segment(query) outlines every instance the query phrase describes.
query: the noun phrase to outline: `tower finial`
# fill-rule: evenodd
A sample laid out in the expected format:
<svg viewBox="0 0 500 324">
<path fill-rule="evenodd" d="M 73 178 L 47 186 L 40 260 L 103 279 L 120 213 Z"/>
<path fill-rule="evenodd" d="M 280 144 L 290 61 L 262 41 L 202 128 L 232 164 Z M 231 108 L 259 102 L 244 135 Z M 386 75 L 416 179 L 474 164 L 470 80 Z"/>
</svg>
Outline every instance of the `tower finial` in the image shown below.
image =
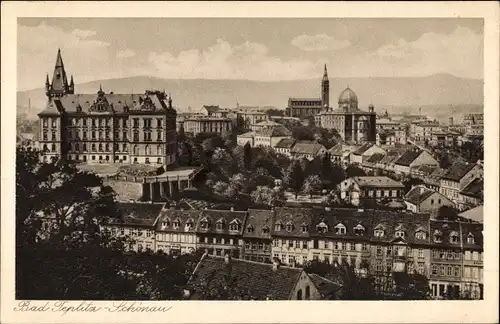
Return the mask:
<svg viewBox="0 0 500 324">
<path fill-rule="evenodd" d="M 324 75 L 327 75 L 327 66 L 325 62 L 324 67 Z"/>
<path fill-rule="evenodd" d="M 47 85 L 51 84 L 49 82 L 49 77 L 47 72 L 46 75 L 46 83 L 45 81 L 46 85 Z"/>
</svg>

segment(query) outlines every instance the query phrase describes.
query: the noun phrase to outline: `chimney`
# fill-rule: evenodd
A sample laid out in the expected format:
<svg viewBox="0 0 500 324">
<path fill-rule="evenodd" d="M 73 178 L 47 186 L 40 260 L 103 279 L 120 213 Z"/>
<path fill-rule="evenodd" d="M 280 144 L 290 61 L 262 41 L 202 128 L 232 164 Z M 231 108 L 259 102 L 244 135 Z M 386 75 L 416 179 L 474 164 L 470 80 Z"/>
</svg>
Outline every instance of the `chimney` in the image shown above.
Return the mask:
<svg viewBox="0 0 500 324">
<path fill-rule="evenodd" d="M 274 258 L 273 261 L 273 271 L 277 271 L 278 270 L 280 266 L 280 262 L 278 258 Z"/>
</svg>

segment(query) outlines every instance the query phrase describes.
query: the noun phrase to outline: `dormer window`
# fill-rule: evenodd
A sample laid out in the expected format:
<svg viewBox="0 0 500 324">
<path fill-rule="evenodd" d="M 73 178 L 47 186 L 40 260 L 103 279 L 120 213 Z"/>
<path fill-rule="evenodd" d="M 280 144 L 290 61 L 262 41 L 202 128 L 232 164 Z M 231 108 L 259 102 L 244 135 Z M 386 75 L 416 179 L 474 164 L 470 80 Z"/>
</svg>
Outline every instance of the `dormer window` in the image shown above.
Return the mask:
<svg viewBox="0 0 500 324">
<path fill-rule="evenodd" d="M 286 231 L 288 232 L 292 232 L 294 228 L 294 227 L 293 223 L 289 222 L 286 224 Z"/>
<path fill-rule="evenodd" d="M 254 227 L 252 225 L 248 225 L 246 229 L 247 233 L 253 233 L 254 231 Z"/>
<path fill-rule="evenodd" d="M 185 229 L 187 230 L 191 230 L 193 228 L 193 224 L 194 224 L 193 220 L 189 219 L 186 223 L 185 225 Z"/>
<path fill-rule="evenodd" d="M 454 244 L 458 244 L 459 242 L 459 236 L 457 232 L 454 231 L 450 233 L 450 243 Z"/>
<path fill-rule="evenodd" d="M 442 241 L 442 233 L 438 230 L 437 229 L 434 233 L 434 242 L 437 243 L 441 243 Z"/>
<path fill-rule="evenodd" d="M 270 232 L 270 228 L 266 225 L 267 226 L 263 227 L 262 231 L 264 234 L 268 234 Z"/>
<path fill-rule="evenodd" d="M 317 228 L 318 233 L 326 233 L 328 230 L 328 226 L 323 222 L 320 223 L 316 226 Z"/>
<path fill-rule="evenodd" d="M 229 225 L 229 230 L 232 231 L 239 231 L 241 227 L 240 225 L 240 221 L 236 219 L 234 219 Z"/>
<path fill-rule="evenodd" d="M 306 224 L 302 224 L 301 227 L 302 234 L 303 233 L 307 233 L 308 231 L 308 227 L 310 227 Z"/>
<path fill-rule="evenodd" d="M 282 229 L 282 224 L 281 222 L 277 222 L 275 225 L 275 231 L 281 231 Z"/>
<path fill-rule="evenodd" d="M 425 240 L 426 238 L 426 232 L 424 231 L 417 231 L 415 235 L 415 238 L 419 240 Z"/>
<path fill-rule="evenodd" d="M 175 220 L 173 223 L 173 229 L 179 229 L 180 227 L 180 222 L 179 220 Z"/>
<path fill-rule="evenodd" d="M 405 236 L 405 232 L 401 230 L 399 230 L 395 232 L 395 237 L 402 238 L 406 237 Z"/>
<path fill-rule="evenodd" d="M 364 235 L 365 231 L 364 225 L 363 227 L 361 224 L 359 224 L 355 226 L 353 230 L 355 235 Z"/>
<path fill-rule="evenodd" d="M 161 229 L 166 229 L 169 225 L 170 227 L 170 221 L 168 218 L 164 220 L 161 224 Z"/>
<path fill-rule="evenodd" d="M 475 244 L 475 239 L 473 234 L 471 233 L 469 233 L 467 237 L 467 243 L 470 244 Z"/>
<path fill-rule="evenodd" d="M 219 219 L 216 223 L 216 230 L 223 230 L 224 228 L 224 221 L 223 219 Z"/>
<path fill-rule="evenodd" d="M 335 226 L 335 234 L 340 235 L 345 235 L 346 233 L 346 228 L 343 224 L 339 224 Z"/>
</svg>

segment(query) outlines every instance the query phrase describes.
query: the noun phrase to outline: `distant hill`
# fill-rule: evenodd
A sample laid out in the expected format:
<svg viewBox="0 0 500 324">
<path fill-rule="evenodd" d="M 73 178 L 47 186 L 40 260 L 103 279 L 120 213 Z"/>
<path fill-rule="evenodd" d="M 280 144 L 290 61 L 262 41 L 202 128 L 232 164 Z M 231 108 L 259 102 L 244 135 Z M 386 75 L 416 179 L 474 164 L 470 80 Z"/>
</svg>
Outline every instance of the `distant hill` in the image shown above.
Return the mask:
<svg viewBox="0 0 500 324">
<path fill-rule="evenodd" d="M 177 80 L 146 77 L 124 78 L 94 81 L 76 85 L 76 92 L 81 93 L 96 93 L 101 83 L 105 92 L 126 93 L 141 93 L 148 89 L 163 89 L 172 94 L 174 105 L 181 111 L 186 111 L 189 106 L 196 111 L 203 105 L 217 105 L 233 109 L 238 101 L 239 105 L 273 106 L 284 110 L 289 97 L 319 97 L 320 80 L 305 80 L 269 82 L 242 80 L 183 79 Z M 404 111 L 418 112 L 418 108 L 422 106 L 422 113 L 430 113 L 447 119 L 450 113 L 460 113 L 465 110 L 481 111 L 483 102 L 483 80 L 477 80 L 460 78 L 445 74 L 440 74 L 427 77 L 411 78 L 330 78 L 330 101 L 333 107 L 339 94 L 347 85 L 356 92 L 362 109 L 373 103 L 376 111 L 394 113 Z M 29 119 L 34 118 L 46 103 L 44 88 L 17 92 L 18 114 L 23 114 Z M 28 109 L 29 97 L 32 102 Z"/>
</svg>

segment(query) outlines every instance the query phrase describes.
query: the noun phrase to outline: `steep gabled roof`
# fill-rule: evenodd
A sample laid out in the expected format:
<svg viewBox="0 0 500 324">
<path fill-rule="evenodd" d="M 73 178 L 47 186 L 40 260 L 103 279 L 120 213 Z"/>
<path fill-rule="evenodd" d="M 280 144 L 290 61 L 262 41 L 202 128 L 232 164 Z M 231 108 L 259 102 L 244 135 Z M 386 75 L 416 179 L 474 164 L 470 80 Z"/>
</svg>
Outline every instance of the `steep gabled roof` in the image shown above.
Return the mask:
<svg viewBox="0 0 500 324">
<path fill-rule="evenodd" d="M 455 181 L 459 181 L 470 171 L 478 164 L 473 163 L 459 162 L 455 162 L 442 177 L 443 179 Z"/>
<path fill-rule="evenodd" d="M 120 220 L 112 219 L 107 223 L 110 224 L 146 227 L 150 227 L 152 228 L 156 220 L 160 216 L 160 212 L 161 212 L 164 205 L 162 204 L 140 203 L 123 203 L 119 202 L 117 205 L 118 212 L 121 218 Z"/>
<path fill-rule="evenodd" d="M 404 199 L 409 202 L 413 204 L 418 205 L 422 202 L 428 198 L 433 194 L 436 193 L 434 190 L 429 189 L 422 185 L 418 185 L 414 187 L 405 195 Z"/>
<path fill-rule="evenodd" d="M 247 237 L 267 239 L 271 239 L 271 232 L 273 225 L 273 219 L 274 213 L 270 210 L 266 210 L 248 209 L 247 225 L 243 233 L 243 237 Z M 251 226 L 253 229 L 252 233 L 247 231 L 248 226 Z M 264 228 L 270 229 L 264 234 Z"/>
<path fill-rule="evenodd" d="M 373 146 L 375 145 L 370 143 L 366 143 L 364 144 L 353 152 L 352 154 L 357 155 L 361 155 Z"/>
<path fill-rule="evenodd" d="M 246 295 L 246 299 L 261 300 L 289 300 L 294 289 L 303 271 L 302 269 L 282 266 L 273 271 L 273 264 L 268 264 L 236 259 L 231 259 L 227 265 L 223 257 L 204 256 L 196 268 L 186 287 L 191 291 L 191 299 L 196 300 L 206 299 L 202 296 L 202 291 L 209 291 L 213 288 L 222 289 L 226 284 L 228 275 L 231 279 L 230 282 L 233 289 L 242 292 Z"/>
<path fill-rule="evenodd" d="M 275 148 L 281 148 L 288 149 L 292 148 L 296 141 L 292 138 L 283 138 L 285 139 L 281 139 L 276 145 Z"/>
<path fill-rule="evenodd" d="M 404 186 L 402 183 L 392 179 L 386 176 L 360 176 L 356 177 L 353 177 L 353 180 L 361 187 L 398 187 L 403 188 Z"/>
<path fill-rule="evenodd" d="M 483 192 L 484 188 L 484 183 L 482 179 L 476 178 L 468 184 L 460 193 L 460 194 L 475 198 L 483 198 L 484 194 Z"/>
<path fill-rule="evenodd" d="M 291 153 L 302 154 L 307 154 L 316 155 L 324 146 L 318 143 L 307 141 L 297 141 L 293 147 L 291 149 Z"/>
<path fill-rule="evenodd" d="M 395 162 L 396 165 L 406 166 L 410 166 L 411 163 L 421 155 L 423 151 L 419 150 L 407 150 L 404 154 L 398 158 Z"/>
</svg>

